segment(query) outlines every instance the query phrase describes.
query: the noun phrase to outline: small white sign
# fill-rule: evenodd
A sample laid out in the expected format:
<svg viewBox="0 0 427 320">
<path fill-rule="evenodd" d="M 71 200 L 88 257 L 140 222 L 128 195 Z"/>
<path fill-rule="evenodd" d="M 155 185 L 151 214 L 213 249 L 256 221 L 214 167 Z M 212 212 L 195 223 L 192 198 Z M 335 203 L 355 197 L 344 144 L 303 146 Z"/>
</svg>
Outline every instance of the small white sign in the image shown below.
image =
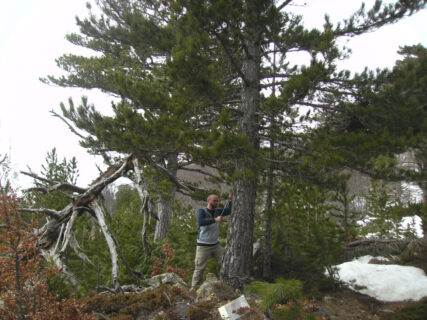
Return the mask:
<svg viewBox="0 0 427 320">
<path fill-rule="evenodd" d="M 250 307 L 244 295 L 243 295 L 238 298 L 234 300 L 219 308 L 218 309 L 222 319 L 229 320 L 233 320 L 238 319 L 244 315 L 242 314 L 237 314 L 236 311 L 242 308 L 250 308 Z"/>
</svg>

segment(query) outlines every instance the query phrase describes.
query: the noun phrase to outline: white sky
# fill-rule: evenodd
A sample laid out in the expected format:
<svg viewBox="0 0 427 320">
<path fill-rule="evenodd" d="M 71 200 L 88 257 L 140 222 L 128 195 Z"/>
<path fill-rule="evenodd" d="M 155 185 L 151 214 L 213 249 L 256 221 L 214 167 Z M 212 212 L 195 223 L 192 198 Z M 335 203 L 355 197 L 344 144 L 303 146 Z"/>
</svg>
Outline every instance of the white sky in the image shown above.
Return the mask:
<svg viewBox="0 0 427 320">
<path fill-rule="evenodd" d="M 352 289 L 382 301 L 391 302 L 410 300 L 417 301 L 427 296 L 427 278 L 422 269 L 409 266 L 392 265 L 382 264 L 371 264 L 367 263 L 373 258 L 370 256 L 365 256 L 358 259 L 338 265 L 338 270 L 339 278 L 344 282 Z"/>
<path fill-rule="evenodd" d="M 15 0 L 13 1 L 1 1 L 0 8 L 0 154 L 9 154 L 13 165 L 18 170 L 25 170 L 28 164 L 35 172 L 39 172 L 47 152 L 56 146 L 59 158 L 76 156 L 80 171 L 79 186 L 85 186 L 98 175 L 93 156 L 88 155 L 84 149 L 78 146 L 78 138 L 71 133 L 63 122 L 51 116 L 49 111 L 53 109 L 59 113 L 59 102 L 66 102 L 71 95 L 77 106 L 82 95 L 89 96 L 89 102 L 94 103 L 98 110 L 106 112 L 110 111 L 110 100 L 98 92 L 52 87 L 42 84 L 38 79 L 44 76 L 60 72 L 54 60 L 63 53 L 80 52 L 65 40 L 66 33 L 78 31 L 75 25 L 75 16 L 84 17 L 88 14 L 85 5 L 86 1 L 70 0 Z M 347 44 L 353 48 L 352 58 L 345 62 L 346 67 L 359 72 L 366 66 L 372 69 L 379 67 L 391 67 L 398 57 L 396 53 L 399 46 L 421 43 L 427 46 L 427 9 L 414 16 L 376 32 L 352 40 Z M 348 17 L 349 13 L 360 6 L 361 2 L 357 0 L 346 1 L 338 0 L 307 0 L 308 8 L 295 8 L 296 11 L 313 13 L 306 19 L 307 25 L 322 25 L 324 12 L 329 12 L 333 22 Z M 29 187 L 29 180 L 19 177 L 20 186 Z M 103 162 L 97 159 L 98 164 Z"/>
</svg>

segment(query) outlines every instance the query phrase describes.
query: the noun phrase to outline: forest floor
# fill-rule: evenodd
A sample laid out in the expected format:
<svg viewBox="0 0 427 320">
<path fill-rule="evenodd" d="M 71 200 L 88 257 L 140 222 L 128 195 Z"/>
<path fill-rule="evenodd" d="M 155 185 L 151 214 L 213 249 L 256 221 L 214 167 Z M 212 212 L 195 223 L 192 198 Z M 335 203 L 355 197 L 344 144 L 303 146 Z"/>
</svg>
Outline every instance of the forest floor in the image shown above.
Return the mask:
<svg viewBox="0 0 427 320">
<path fill-rule="evenodd" d="M 329 315 L 331 320 L 366 320 L 383 319 L 399 309 L 413 304 L 413 302 L 385 302 L 379 301 L 373 298 L 348 289 L 338 289 L 334 291 L 326 293 L 322 300 L 316 304 Z"/>
<path fill-rule="evenodd" d="M 189 290 L 188 285 L 175 275 L 170 273 L 166 273 L 149 279 L 148 283 L 152 289 L 143 293 L 138 293 L 139 288 L 133 285 L 131 292 L 115 294 L 107 293 L 99 294 L 85 299 L 88 313 L 94 312 L 102 319 L 117 320 L 121 319 L 176 320 L 221 320 L 218 309 L 241 295 L 241 293 L 215 279 L 207 281 L 197 290 Z M 403 319 L 424 320 L 427 313 L 427 298 L 418 303 L 410 302 L 383 302 L 343 287 L 339 287 L 332 291 L 322 292 L 322 299 L 301 305 L 304 312 L 313 312 L 316 319 L 328 320 L 399 320 Z M 241 319 L 252 320 L 271 319 L 272 313 L 263 314 L 260 309 L 258 298 L 250 294 L 245 294 L 250 306 L 250 312 L 244 315 Z M 276 310 L 289 308 L 293 305 L 279 304 L 275 306 Z"/>
</svg>

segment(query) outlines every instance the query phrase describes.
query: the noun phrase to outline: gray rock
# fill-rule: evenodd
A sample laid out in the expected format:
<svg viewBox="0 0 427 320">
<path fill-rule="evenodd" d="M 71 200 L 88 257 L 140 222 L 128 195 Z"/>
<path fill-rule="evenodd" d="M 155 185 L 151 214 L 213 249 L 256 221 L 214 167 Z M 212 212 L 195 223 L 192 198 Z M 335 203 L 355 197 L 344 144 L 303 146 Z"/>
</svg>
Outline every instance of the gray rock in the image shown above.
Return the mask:
<svg viewBox="0 0 427 320">
<path fill-rule="evenodd" d="M 169 284 L 173 286 L 179 284 L 186 286 L 185 282 L 182 278 L 177 275 L 173 273 L 164 273 L 153 277 L 149 279 L 148 280 L 147 282 L 150 287 L 156 288 L 162 285 L 163 284 Z"/>
<path fill-rule="evenodd" d="M 205 281 L 199 288 L 196 293 L 196 302 L 204 300 L 209 300 L 216 299 L 219 301 L 234 299 L 238 297 L 238 294 L 233 288 L 222 282 L 213 274 L 209 273 L 207 276 Z"/>
</svg>

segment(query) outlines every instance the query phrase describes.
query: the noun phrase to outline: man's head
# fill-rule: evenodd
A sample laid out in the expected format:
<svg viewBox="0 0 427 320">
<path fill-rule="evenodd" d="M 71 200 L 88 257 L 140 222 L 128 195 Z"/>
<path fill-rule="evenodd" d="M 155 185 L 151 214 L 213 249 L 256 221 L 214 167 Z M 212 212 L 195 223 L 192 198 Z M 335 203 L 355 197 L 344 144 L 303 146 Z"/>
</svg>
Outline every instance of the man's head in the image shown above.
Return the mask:
<svg viewBox="0 0 427 320">
<path fill-rule="evenodd" d="M 211 209 L 215 209 L 218 205 L 219 199 L 217 195 L 216 194 L 212 194 L 208 196 L 207 201 L 207 208 L 213 210 Z"/>
</svg>

